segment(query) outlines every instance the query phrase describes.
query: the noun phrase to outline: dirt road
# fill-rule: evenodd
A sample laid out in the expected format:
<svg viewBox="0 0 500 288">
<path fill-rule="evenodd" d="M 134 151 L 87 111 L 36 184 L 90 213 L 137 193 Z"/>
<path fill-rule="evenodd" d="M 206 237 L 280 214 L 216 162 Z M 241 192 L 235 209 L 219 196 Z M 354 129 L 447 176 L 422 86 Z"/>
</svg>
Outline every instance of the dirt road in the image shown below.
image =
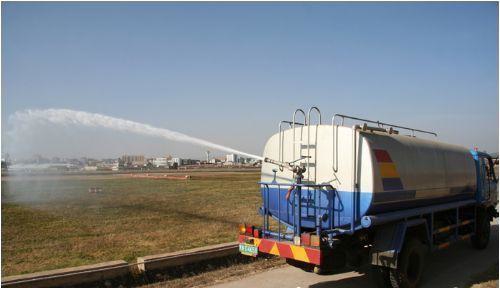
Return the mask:
<svg viewBox="0 0 500 288">
<path fill-rule="evenodd" d="M 472 275 L 483 272 L 498 262 L 499 248 L 498 226 L 497 221 L 492 227 L 492 234 L 490 243 L 487 249 L 479 251 L 474 249 L 469 243 L 464 241 L 457 243 L 448 249 L 431 253 L 427 259 L 428 265 L 424 273 L 424 277 L 421 283 L 421 288 L 430 287 L 467 287 L 471 280 Z M 369 274 L 352 272 L 345 273 L 334 275 L 320 276 L 312 273 L 306 273 L 299 269 L 289 266 L 276 269 L 251 276 L 243 279 L 214 286 L 218 288 L 230 288 L 257 287 L 261 288 L 272 287 L 287 287 L 296 288 L 300 287 L 323 288 L 329 287 L 344 288 L 372 287 Z"/>
</svg>

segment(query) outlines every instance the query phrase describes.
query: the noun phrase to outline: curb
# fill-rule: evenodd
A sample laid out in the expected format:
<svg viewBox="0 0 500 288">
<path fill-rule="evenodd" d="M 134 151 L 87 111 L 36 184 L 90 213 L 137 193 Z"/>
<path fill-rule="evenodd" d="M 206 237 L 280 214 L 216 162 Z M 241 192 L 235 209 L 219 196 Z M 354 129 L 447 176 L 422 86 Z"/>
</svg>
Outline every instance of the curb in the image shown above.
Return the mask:
<svg viewBox="0 0 500 288">
<path fill-rule="evenodd" d="M 120 260 L 114 261 L 61 269 L 51 270 L 14 276 L 2 277 L 1 287 L 13 287 L 17 288 L 26 287 L 50 287 L 75 285 L 106 280 L 126 275 L 129 273 L 129 264 L 125 261 Z"/>
<path fill-rule="evenodd" d="M 234 255 L 238 253 L 238 242 L 229 242 L 231 243 L 226 243 L 208 246 L 175 252 L 141 257 L 137 258 L 137 264 L 139 271 L 144 272 L 166 268 L 170 267 L 181 266 L 186 264 L 190 264 L 202 261 Z"/>
<path fill-rule="evenodd" d="M 134 270 L 143 273 L 168 268 L 176 267 L 199 262 L 216 258 L 221 258 L 231 256 L 238 254 L 238 242 L 232 242 L 214 245 L 168 253 L 138 257 L 136 263 L 128 263 L 124 260 L 120 260 L 101 263 L 61 269 L 43 271 L 34 273 L 3 277 L 1 280 L 1 287 L 17 288 L 34 287 L 46 288 L 50 287 L 71 286 L 108 280 L 124 276 L 132 275 Z"/>
</svg>

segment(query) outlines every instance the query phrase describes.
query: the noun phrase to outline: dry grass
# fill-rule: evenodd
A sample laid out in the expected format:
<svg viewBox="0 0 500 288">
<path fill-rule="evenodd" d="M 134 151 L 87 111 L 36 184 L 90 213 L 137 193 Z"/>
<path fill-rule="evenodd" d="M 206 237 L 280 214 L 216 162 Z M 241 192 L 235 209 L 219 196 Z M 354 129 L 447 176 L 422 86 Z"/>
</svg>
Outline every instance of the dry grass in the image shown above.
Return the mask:
<svg viewBox="0 0 500 288">
<path fill-rule="evenodd" d="M 139 256 L 185 249 L 236 240 L 237 226 L 240 222 L 260 222 L 257 210 L 260 201 L 257 182 L 260 174 L 253 172 L 241 173 L 214 173 L 198 176 L 186 181 L 168 180 L 134 179 L 120 176 L 87 177 L 42 177 L 2 180 L 2 276 L 122 259 L 130 261 Z M 88 187 L 102 187 L 104 192 L 100 194 L 88 194 Z"/>
</svg>

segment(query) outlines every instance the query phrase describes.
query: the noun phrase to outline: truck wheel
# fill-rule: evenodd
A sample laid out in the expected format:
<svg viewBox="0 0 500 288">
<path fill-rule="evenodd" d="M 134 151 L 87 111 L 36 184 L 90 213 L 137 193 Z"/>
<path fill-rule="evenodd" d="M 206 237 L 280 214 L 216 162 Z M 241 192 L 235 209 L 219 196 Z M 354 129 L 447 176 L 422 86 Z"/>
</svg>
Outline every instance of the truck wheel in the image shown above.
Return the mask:
<svg viewBox="0 0 500 288">
<path fill-rule="evenodd" d="M 373 265 L 371 266 L 370 275 L 373 283 L 374 282 L 376 286 L 376 287 L 381 288 L 392 287 L 390 286 L 389 275 L 389 268 L 380 266 Z"/>
<path fill-rule="evenodd" d="M 475 235 L 471 236 L 471 241 L 473 245 L 476 249 L 484 249 L 488 246 L 490 237 L 490 230 L 491 230 L 489 218 L 487 214 L 488 213 L 479 213 L 477 219 Z"/>
<path fill-rule="evenodd" d="M 413 288 L 417 287 L 422 275 L 424 268 L 426 250 L 426 246 L 419 240 L 415 238 L 409 238 L 404 245 L 398 260 L 398 269 L 389 269 L 389 275 L 390 287 L 397 288 Z"/>
</svg>

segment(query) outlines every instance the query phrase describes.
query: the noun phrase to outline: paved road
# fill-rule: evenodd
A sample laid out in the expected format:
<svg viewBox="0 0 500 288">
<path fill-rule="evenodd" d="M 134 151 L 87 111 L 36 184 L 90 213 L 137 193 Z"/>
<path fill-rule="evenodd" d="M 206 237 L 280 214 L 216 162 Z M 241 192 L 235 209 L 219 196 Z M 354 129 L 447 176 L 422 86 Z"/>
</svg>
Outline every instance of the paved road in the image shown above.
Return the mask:
<svg viewBox="0 0 500 288">
<path fill-rule="evenodd" d="M 494 224 L 490 243 L 487 249 L 479 251 L 472 248 L 468 241 L 463 241 L 455 244 L 450 248 L 432 253 L 427 259 L 428 266 L 426 268 L 421 284 L 421 288 L 430 287 L 466 287 L 472 275 L 482 272 L 498 262 L 499 249 L 498 224 Z M 313 273 L 308 273 L 294 267 L 289 266 L 272 270 L 261 273 L 239 280 L 218 285 L 214 287 L 221 288 L 236 288 L 257 287 L 261 288 L 272 287 L 280 287 L 303 288 L 307 287 L 316 288 L 324 288 L 328 287 L 341 288 L 347 288 L 372 287 L 369 275 L 361 273 L 351 272 L 334 275 L 321 276 Z"/>
</svg>

